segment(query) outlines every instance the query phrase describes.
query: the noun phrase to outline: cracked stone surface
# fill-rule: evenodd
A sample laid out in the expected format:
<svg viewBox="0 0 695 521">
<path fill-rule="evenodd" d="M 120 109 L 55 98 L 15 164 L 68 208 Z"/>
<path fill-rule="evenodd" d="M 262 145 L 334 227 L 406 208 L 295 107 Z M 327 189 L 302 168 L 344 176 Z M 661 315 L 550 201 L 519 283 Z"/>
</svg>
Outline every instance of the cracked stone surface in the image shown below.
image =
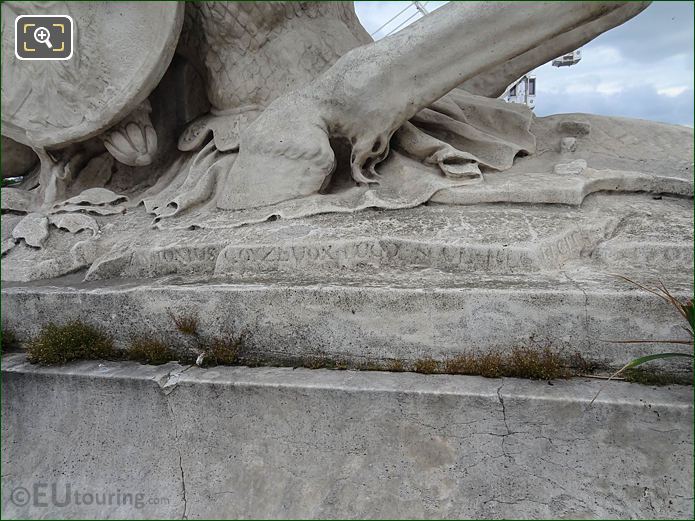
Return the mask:
<svg viewBox="0 0 695 521">
<path fill-rule="evenodd" d="M 609 383 L 592 407 L 589 402 L 603 382 L 580 379 L 549 382 L 417 374 L 239 367 L 206 369 L 168 364 L 157 367 L 115 362 L 84 362 L 58 368 L 37 368 L 26 363 L 22 355 L 3 356 L 3 489 L 32 485 L 33 480 L 67 481 L 84 492 L 120 489 L 144 494 L 141 509 L 126 505 L 106 507 L 72 505 L 52 514 L 64 517 L 149 518 L 294 518 L 317 517 L 603 518 L 688 519 L 693 507 L 693 445 L 692 388 L 676 386 L 655 388 L 620 382 Z M 44 518 L 44 510 L 15 506 L 3 495 L 2 517 Z"/>
</svg>

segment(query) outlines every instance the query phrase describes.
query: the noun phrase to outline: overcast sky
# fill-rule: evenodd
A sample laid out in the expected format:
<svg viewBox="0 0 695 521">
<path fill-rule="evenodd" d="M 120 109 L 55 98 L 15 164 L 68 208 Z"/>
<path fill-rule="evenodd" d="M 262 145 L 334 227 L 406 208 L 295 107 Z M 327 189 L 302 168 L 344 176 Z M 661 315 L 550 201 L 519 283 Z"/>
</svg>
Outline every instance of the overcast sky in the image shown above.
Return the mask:
<svg viewBox="0 0 695 521">
<path fill-rule="evenodd" d="M 571 67 L 555 68 L 548 63 L 536 69 L 537 83 L 536 114 L 541 115 L 568 112 L 586 112 L 599 114 L 632 117 L 693 126 L 694 99 L 693 80 L 693 37 L 694 3 L 689 2 L 655 2 L 630 21 L 600 36 L 582 48 L 582 61 Z M 372 34 L 411 2 L 359 2 L 355 3 L 357 14 L 365 28 Z M 395 20 L 373 36 L 376 40 L 385 36 L 412 15 L 416 14 L 403 28 L 421 17 L 412 5 Z M 426 2 L 426 8 L 431 11 L 448 2 Z"/>
</svg>

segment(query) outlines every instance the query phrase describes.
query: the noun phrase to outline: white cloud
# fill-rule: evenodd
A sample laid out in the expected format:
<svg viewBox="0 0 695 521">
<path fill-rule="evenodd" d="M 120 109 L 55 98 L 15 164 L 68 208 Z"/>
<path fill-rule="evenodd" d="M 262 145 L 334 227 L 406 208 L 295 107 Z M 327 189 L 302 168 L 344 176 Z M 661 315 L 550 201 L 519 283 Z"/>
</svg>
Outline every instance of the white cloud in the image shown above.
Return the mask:
<svg viewBox="0 0 695 521">
<path fill-rule="evenodd" d="M 596 93 L 596 86 L 592 84 L 582 83 L 573 83 L 568 85 L 564 88 L 564 92 L 571 95 L 573 94 Z M 552 92 L 553 93 L 557 93 L 561 92 L 561 89 L 545 89 L 545 88 L 541 90 L 539 85 L 539 91 L 546 93 Z"/>
<path fill-rule="evenodd" d="M 624 58 L 620 49 L 613 47 L 599 45 L 592 48 L 591 59 L 592 65 L 599 67 L 609 67 L 618 66 L 623 62 Z"/>
<path fill-rule="evenodd" d="M 618 82 L 612 81 L 614 82 L 603 82 L 598 84 L 596 88 L 596 92 L 600 94 L 611 96 L 623 92 L 623 86 Z"/>
<path fill-rule="evenodd" d="M 678 86 L 674 87 L 669 87 L 665 88 L 657 89 L 657 94 L 668 97 L 674 97 L 678 96 L 688 90 L 688 86 Z"/>
</svg>

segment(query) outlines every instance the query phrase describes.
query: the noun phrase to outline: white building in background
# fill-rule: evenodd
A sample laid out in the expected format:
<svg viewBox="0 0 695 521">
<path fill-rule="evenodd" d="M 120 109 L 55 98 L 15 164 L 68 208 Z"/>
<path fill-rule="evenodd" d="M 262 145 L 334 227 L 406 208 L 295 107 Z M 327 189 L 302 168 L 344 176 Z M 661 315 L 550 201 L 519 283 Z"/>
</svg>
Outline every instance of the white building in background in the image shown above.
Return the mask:
<svg viewBox="0 0 695 521">
<path fill-rule="evenodd" d="M 532 109 L 535 107 L 536 91 L 536 76 L 532 73 L 528 73 L 509 86 L 501 98 L 510 103 L 518 103 L 523 104 Z"/>
<path fill-rule="evenodd" d="M 536 76 L 532 73 L 528 73 L 509 86 L 502 97 L 506 102 L 523 104 L 532 109 L 535 107 L 536 93 Z M 574 65 L 581 61 L 581 49 L 569 52 L 557 58 L 552 61 L 552 66 L 559 67 L 566 67 Z"/>
<path fill-rule="evenodd" d="M 552 61 L 552 66 L 558 67 L 569 66 L 577 64 L 581 59 L 581 50 L 579 49 L 572 52 L 563 55 L 559 57 Z"/>
</svg>

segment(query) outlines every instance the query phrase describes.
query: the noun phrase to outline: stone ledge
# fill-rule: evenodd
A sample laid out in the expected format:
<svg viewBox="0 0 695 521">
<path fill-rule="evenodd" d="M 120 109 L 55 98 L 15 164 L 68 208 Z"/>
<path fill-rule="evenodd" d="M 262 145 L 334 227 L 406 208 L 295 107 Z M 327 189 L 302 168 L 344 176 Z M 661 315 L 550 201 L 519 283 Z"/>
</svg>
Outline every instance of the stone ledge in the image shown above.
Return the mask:
<svg viewBox="0 0 695 521">
<path fill-rule="evenodd" d="M 143 518 L 290 517 L 635 518 L 688 518 L 692 510 L 692 387 L 655 388 L 616 382 L 607 385 L 593 407 L 587 405 L 603 382 L 578 379 L 553 383 L 440 375 L 241 367 L 206 369 L 169 364 L 157 367 L 108 362 L 83 362 L 63 367 L 39 368 L 26 363 L 22 355 L 3 356 L 3 487 L 7 492 L 39 482 L 69 484 L 83 494 L 119 491 L 143 494 L 143 505 L 87 506 L 73 504 L 48 511 L 45 507 L 19 507 L 3 494 L 2 518 L 73 517 Z"/>
<path fill-rule="evenodd" d="M 200 333 L 210 336 L 246 334 L 246 354 L 276 361 L 318 356 L 361 363 L 397 361 L 411 362 L 424 358 L 444 360 L 463 353 L 509 352 L 512 348 L 547 344 L 556 349 L 580 352 L 585 358 L 619 367 L 634 357 L 664 349 L 658 344 L 616 344 L 607 341 L 640 338 L 683 338 L 678 314 L 656 297 L 613 278 L 582 278 L 581 272 L 560 272 L 553 276 L 462 277 L 444 273 L 425 275 L 414 281 L 407 273 L 405 279 L 370 279 L 365 275 L 352 283 L 348 280 L 329 284 L 308 280 L 222 284 L 175 284 L 170 280 L 111 283 L 62 282 L 53 286 L 5 284 L 2 293 L 2 314 L 5 324 L 22 340 L 26 340 L 49 322 L 63 323 L 78 319 L 106 330 L 122 348 L 134 336 L 155 337 L 179 346 L 182 342 L 168 313 L 198 315 Z M 684 286 L 671 287 L 677 297 L 687 296 L 689 290 Z"/>
</svg>

